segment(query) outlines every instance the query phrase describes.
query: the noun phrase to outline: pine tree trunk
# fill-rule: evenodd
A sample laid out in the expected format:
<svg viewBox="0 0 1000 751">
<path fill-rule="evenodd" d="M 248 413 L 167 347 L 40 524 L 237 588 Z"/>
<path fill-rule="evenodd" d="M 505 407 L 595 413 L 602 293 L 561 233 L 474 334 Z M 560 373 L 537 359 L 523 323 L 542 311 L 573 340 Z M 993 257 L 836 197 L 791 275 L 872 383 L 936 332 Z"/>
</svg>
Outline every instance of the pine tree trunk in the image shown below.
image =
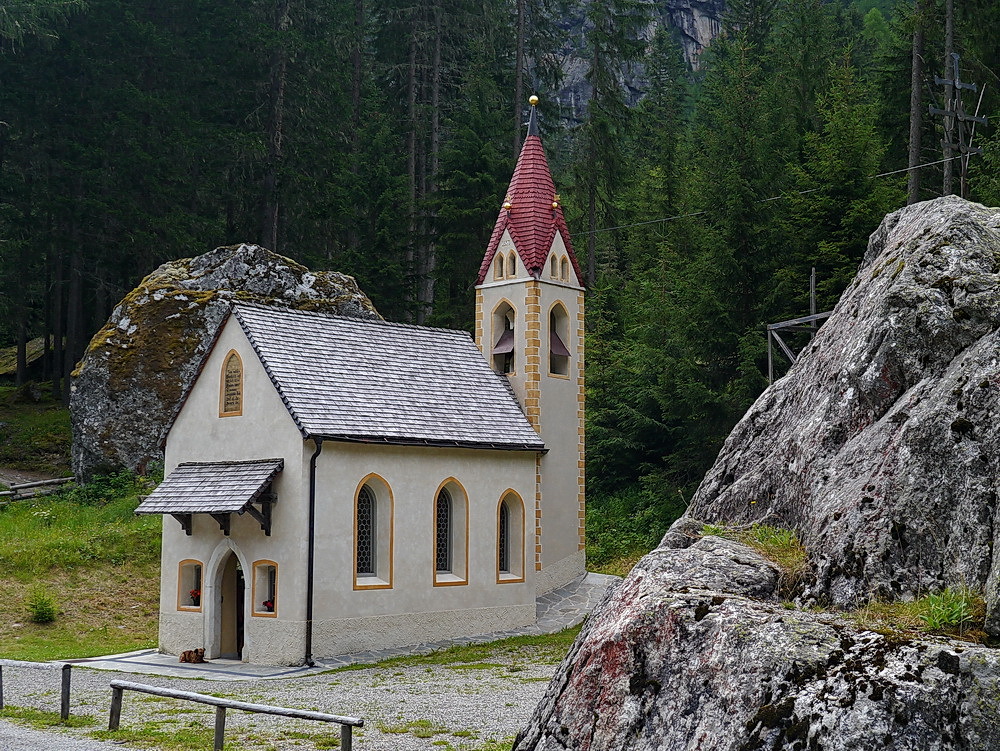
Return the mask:
<svg viewBox="0 0 1000 751">
<path fill-rule="evenodd" d="M 408 319 L 413 320 L 417 299 L 416 288 L 417 272 L 416 265 L 417 201 L 417 97 L 418 81 L 417 77 L 418 21 L 419 11 L 412 18 L 407 83 L 407 102 L 409 125 L 407 144 L 408 211 L 408 237 L 406 242 L 405 263 L 409 282 L 406 286 L 407 312 Z"/>
<path fill-rule="evenodd" d="M 65 314 L 63 308 L 64 273 L 62 252 L 55 249 L 53 244 L 52 251 L 54 256 L 53 265 L 52 310 L 53 350 L 51 373 L 52 383 L 52 394 L 54 398 L 61 398 L 62 394 L 61 384 L 62 380 L 65 345 L 64 336 L 64 328 Z"/>
<path fill-rule="evenodd" d="M 64 359 L 63 401 L 67 406 L 69 403 L 71 374 L 83 349 L 83 262 L 79 239 L 79 233 L 74 223 L 69 280 L 69 290 L 67 310 L 67 341 Z"/>
<path fill-rule="evenodd" d="M 268 157 L 264 177 L 262 209 L 261 242 L 274 252 L 279 252 L 278 237 L 279 202 L 279 174 L 281 169 L 283 129 L 284 101 L 287 73 L 288 54 L 284 41 L 281 37 L 289 22 L 289 0 L 278 0 L 275 9 L 274 27 L 280 40 L 272 55 L 271 63 L 269 100 L 270 104 L 268 131 Z"/>
<path fill-rule="evenodd" d="M 363 45 L 365 26 L 365 11 L 364 0 L 355 0 L 354 41 L 352 52 L 352 124 L 351 147 L 351 172 L 355 189 L 359 187 L 361 152 L 361 141 L 360 136 L 362 112 L 363 52 Z M 360 204 L 355 200 L 353 216 L 348 227 L 347 240 L 347 247 L 354 252 L 359 246 L 358 218 L 362 215 Z"/>
<path fill-rule="evenodd" d="M 431 68 L 431 123 L 429 163 L 426 178 L 426 186 L 423 197 L 424 230 L 422 240 L 422 255 L 418 323 L 423 324 L 433 312 L 436 268 L 436 211 L 430 206 L 437 190 L 441 137 L 440 109 L 441 105 L 442 63 L 442 41 L 443 33 L 440 2 L 435 2 L 433 9 L 434 44 Z"/>
<path fill-rule="evenodd" d="M 954 130 L 954 118 L 944 116 L 944 153 L 942 195 L 949 195 L 953 193 L 953 167 L 951 146 Z M 951 57 L 953 51 L 954 39 L 953 19 L 954 15 L 954 0 L 945 0 L 945 41 L 943 78 L 950 81 L 954 80 L 954 68 Z M 945 98 L 944 109 L 950 110 L 954 91 L 953 84 L 947 84 L 945 90 Z"/>
<path fill-rule="evenodd" d="M 911 65 L 911 83 L 908 163 L 908 186 L 907 205 L 920 201 L 920 171 L 916 168 L 920 161 L 921 152 L 922 104 L 921 90 L 923 75 L 924 17 L 924 0 L 916 0 Z"/>
</svg>

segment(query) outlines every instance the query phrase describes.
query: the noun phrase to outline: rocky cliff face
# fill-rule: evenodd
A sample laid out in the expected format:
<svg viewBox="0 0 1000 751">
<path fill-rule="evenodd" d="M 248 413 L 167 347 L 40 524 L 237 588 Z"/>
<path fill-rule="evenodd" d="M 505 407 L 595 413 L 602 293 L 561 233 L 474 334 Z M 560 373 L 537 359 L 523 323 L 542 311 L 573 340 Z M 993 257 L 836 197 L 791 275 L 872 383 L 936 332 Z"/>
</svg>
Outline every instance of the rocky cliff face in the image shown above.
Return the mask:
<svg viewBox="0 0 1000 751">
<path fill-rule="evenodd" d="M 555 675 L 527 728 L 518 735 L 513 751 L 807 751 L 847 751 L 984 750 L 1000 748 L 1000 662 L 992 649 L 958 642 L 905 640 L 857 630 L 833 615 L 786 609 L 776 597 L 778 575 L 773 565 L 742 545 L 715 537 L 699 538 L 682 524 L 657 549 L 642 559 L 622 585 L 612 589 L 590 619 Z"/>
<path fill-rule="evenodd" d="M 568 749 L 747 751 L 779 749 L 874 751 L 878 749 L 1000 749 L 1000 651 L 963 642 L 883 635 L 859 630 L 836 613 L 804 611 L 779 604 L 773 566 L 739 544 L 701 535 L 702 522 L 763 523 L 797 530 L 809 553 L 812 575 L 798 591 L 798 603 L 855 607 L 872 599 L 909 599 L 949 586 L 966 585 L 986 592 L 988 632 L 1000 637 L 1000 547 L 996 543 L 997 482 L 1000 462 L 1000 212 L 950 197 L 908 207 L 888 216 L 874 234 L 856 279 L 796 365 L 762 395 L 733 431 L 683 517 L 592 616 L 518 743 L 516 751 Z"/>
<path fill-rule="evenodd" d="M 660 28 L 670 29 L 682 46 L 685 60 L 692 68 L 697 69 L 700 54 L 722 30 L 722 18 L 726 9 L 725 0 L 658 0 L 652 7 L 652 18 L 640 37 L 649 43 Z M 566 32 L 567 44 L 563 54 L 563 84 L 557 96 L 560 118 L 566 123 L 577 124 L 583 121 L 592 88 L 586 77 L 590 62 L 584 44 L 585 19 L 590 0 L 584 0 L 575 6 L 573 14 L 563 19 L 562 24 Z M 637 64 L 622 74 L 622 83 L 628 92 L 629 105 L 634 105 L 644 96 L 649 84 L 642 64 Z"/>
<path fill-rule="evenodd" d="M 691 503 L 689 513 L 696 518 L 744 522 L 763 519 L 798 530 L 811 556 L 817 582 L 805 595 L 848 607 L 868 599 L 909 597 L 962 583 L 979 589 L 990 583 L 991 632 L 1000 634 L 996 589 L 1000 575 L 994 554 L 997 484 L 1000 466 L 1000 212 L 952 197 L 913 205 L 888 216 L 873 235 L 859 273 L 810 347 L 788 374 L 765 391 L 732 432 Z"/>
<path fill-rule="evenodd" d="M 378 317 L 373 306 L 351 277 L 333 272 L 312 272 L 291 260 L 254 245 L 221 247 L 198 257 L 169 262 L 156 269 L 119 303 L 105 326 L 94 336 L 72 379 L 70 406 L 73 431 L 73 470 L 78 477 L 124 468 L 143 472 L 149 463 L 162 457 L 162 439 L 180 399 L 190 383 L 218 325 L 234 299 L 364 317 Z"/>
</svg>

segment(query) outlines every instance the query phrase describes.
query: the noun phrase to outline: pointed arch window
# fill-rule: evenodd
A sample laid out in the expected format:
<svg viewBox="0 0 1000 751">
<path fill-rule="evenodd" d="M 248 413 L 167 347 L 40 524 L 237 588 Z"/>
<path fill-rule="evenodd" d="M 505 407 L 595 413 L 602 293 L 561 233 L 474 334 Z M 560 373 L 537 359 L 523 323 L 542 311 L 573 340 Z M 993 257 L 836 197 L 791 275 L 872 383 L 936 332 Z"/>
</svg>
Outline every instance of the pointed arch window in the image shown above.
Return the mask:
<svg viewBox="0 0 1000 751">
<path fill-rule="evenodd" d="M 367 484 L 359 490 L 357 513 L 357 552 L 356 571 L 359 576 L 374 576 L 376 572 L 376 554 L 378 543 L 376 530 L 377 510 L 375 495 Z"/>
<path fill-rule="evenodd" d="M 505 278 L 505 258 L 503 253 L 497 253 L 494 262 L 494 279 L 497 280 Z"/>
<path fill-rule="evenodd" d="M 549 375 L 569 376 L 570 352 L 566 344 L 569 339 L 569 321 L 567 312 L 561 304 L 558 303 L 551 308 L 549 315 Z"/>
<path fill-rule="evenodd" d="M 517 257 L 515 251 L 511 250 L 508 255 L 507 268 L 507 277 L 515 277 L 517 274 Z"/>
<path fill-rule="evenodd" d="M 241 356 L 234 350 L 230 350 L 223 362 L 220 387 L 220 400 L 219 417 L 225 417 L 242 415 L 243 397 L 243 366 Z"/>
<path fill-rule="evenodd" d="M 381 476 L 370 474 L 362 480 L 356 492 L 355 501 L 355 540 L 354 544 L 355 564 L 354 589 L 386 589 L 392 587 L 393 521 L 393 501 L 390 487 Z"/>
<path fill-rule="evenodd" d="M 457 480 L 450 478 L 438 489 L 434 503 L 434 586 L 442 586 L 467 584 L 468 556 L 468 501 L 464 490 Z"/>
<path fill-rule="evenodd" d="M 515 491 L 509 490 L 501 497 L 497 511 L 497 583 L 520 582 L 524 581 L 524 507 L 522 499 Z"/>
<path fill-rule="evenodd" d="M 435 564 L 437 573 L 452 573 L 452 500 L 447 488 L 442 488 L 438 495 L 435 510 L 436 517 Z"/>
<path fill-rule="evenodd" d="M 569 281 L 569 260 L 564 256 L 561 260 L 561 264 L 560 279 L 567 282 Z"/>
<path fill-rule="evenodd" d="M 498 567 L 501 574 L 510 572 L 510 511 L 506 500 L 502 500 L 500 504 L 498 516 Z"/>
<path fill-rule="evenodd" d="M 514 311 L 510 303 L 504 302 L 493 311 L 493 340 L 494 344 L 491 352 L 494 370 L 499 373 L 510 374 L 514 373 L 514 356 L 515 330 Z"/>
<path fill-rule="evenodd" d="M 554 279 L 558 277 L 559 262 L 555 255 L 552 255 L 550 259 L 550 276 Z"/>
</svg>

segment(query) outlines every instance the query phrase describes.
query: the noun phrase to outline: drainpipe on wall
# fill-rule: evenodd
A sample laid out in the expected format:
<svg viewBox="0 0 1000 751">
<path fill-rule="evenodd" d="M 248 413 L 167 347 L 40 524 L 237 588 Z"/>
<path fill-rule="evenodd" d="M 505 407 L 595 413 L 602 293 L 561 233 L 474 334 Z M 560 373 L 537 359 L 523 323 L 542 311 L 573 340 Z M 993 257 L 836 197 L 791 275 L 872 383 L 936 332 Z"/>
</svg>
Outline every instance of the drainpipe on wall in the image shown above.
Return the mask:
<svg viewBox="0 0 1000 751">
<path fill-rule="evenodd" d="M 308 551 L 307 574 L 305 654 L 305 665 L 311 667 L 315 665 L 312 653 L 313 627 L 314 571 L 315 534 L 316 467 L 318 457 L 322 451 L 323 443 L 322 438 L 314 438 L 316 448 L 310 459 L 309 476 L 309 492 Z"/>
</svg>

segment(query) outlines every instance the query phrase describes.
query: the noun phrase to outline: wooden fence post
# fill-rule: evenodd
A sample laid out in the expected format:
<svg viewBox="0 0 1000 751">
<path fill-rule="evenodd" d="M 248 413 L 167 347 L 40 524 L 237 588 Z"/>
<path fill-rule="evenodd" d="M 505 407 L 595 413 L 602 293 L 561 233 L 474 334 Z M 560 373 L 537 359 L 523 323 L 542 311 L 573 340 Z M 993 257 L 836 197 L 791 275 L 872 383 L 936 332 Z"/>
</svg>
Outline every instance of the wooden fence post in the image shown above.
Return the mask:
<svg viewBox="0 0 1000 751">
<path fill-rule="evenodd" d="M 4 706 L 3 699 L 3 668 L 0 664 L 0 712 L 2 712 Z"/>
<path fill-rule="evenodd" d="M 353 741 L 352 732 L 353 728 L 349 725 L 345 725 L 341 724 L 341 742 L 340 751 L 352 751 L 352 739 Z"/>
<path fill-rule="evenodd" d="M 119 730 L 124 689 L 113 686 L 109 717 L 109 731 L 115 730 Z"/>
<path fill-rule="evenodd" d="M 226 720 L 226 707 L 222 706 L 216 706 L 216 712 L 214 746 L 214 751 L 223 751 L 225 726 Z"/>
<path fill-rule="evenodd" d="M 61 720 L 65 722 L 70 717 L 70 698 L 71 676 L 71 664 L 63 664 L 62 669 L 61 702 L 61 708 L 60 710 Z"/>
</svg>

